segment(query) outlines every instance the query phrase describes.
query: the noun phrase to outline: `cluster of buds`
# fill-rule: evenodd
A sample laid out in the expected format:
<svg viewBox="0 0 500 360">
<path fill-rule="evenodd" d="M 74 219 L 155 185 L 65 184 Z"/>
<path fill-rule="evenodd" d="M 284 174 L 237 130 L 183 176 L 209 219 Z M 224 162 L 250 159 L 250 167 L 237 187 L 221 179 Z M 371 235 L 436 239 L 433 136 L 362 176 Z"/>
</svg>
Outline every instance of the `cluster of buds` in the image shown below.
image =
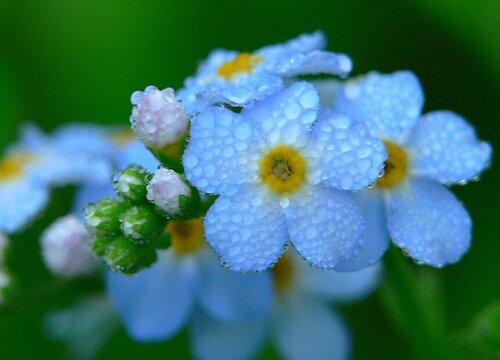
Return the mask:
<svg viewBox="0 0 500 360">
<path fill-rule="evenodd" d="M 88 207 L 86 213 L 86 223 L 87 229 L 91 236 L 91 248 L 96 255 L 103 258 L 108 265 L 115 270 L 127 274 L 132 274 L 153 264 L 156 260 L 156 250 L 169 248 L 170 244 L 170 237 L 166 230 L 169 220 L 190 218 L 201 203 L 199 194 L 191 189 L 175 171 L 159 168 L 155 174 L 151 174 L 141 166 L 131 165 L 124 170 L 117 174 L 114 180 L 115 191 L 119 198 L 106 197 Z"/>
</svg>

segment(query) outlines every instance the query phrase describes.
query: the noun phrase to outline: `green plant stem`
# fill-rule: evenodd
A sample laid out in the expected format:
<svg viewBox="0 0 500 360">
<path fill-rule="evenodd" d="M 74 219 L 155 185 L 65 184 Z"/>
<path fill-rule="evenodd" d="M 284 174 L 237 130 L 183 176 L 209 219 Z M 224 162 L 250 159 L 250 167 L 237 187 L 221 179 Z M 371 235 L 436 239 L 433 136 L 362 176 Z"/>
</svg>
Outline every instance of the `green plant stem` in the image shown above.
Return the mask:
<svg viewBox="0 0 500 360">
<path fill-rule="evenodd" d="M 417 275 L 410 267 L 409 260 L 403 257 L 399 249 L 392 247 L 385 258 L 386 284 L 381 293 L 386 310 L 389 315 L 405 334 L 411 343 L 418 357 L 427 360 L 434 360 L 455 359 L 453 351 L 448 344 L 444 327 L 436 326 L 436 316 L 443 317 L 440 309 L 433 308 L 431 304 L 427 301 L 424 287 L 419 286 L 420 280 Z"/>
</svg>

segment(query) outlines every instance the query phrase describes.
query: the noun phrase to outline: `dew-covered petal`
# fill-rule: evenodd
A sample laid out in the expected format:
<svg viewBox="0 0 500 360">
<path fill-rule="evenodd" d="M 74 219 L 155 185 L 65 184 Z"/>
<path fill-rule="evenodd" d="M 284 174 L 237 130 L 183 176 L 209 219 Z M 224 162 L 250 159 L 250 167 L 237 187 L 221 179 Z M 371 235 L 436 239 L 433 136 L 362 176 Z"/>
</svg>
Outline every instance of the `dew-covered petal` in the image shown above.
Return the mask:
<svg viewBox="0 0 500 360">
<path fill-rule="evenodd" d="M 289 235 L 292 243 L 303 258 L 313 265 L 324 268 L 332 268 L 340 262 L 352 259 L 356 256 L 362 244 L 365 224 L 360 211 L 352 197 L 347 193 L 327 188 L 321 185 L 307 186 L 298 193 L 290 197 L 290 204 L 285 210 Z"/>
<path fill-rule="evenodd" d="M 319 108 L 319 97 L 317 91 L 312 85 L 305 82 L 297 82 L 290 87 L 273 95 L 268 97 L 264 100 L 254 104 L 251 108 L 246 109 L 242 112 L 242 116 L 249 120 L 254 127 L 259 130 L 261 135 L 265 138 L 268 146 L 279 144 L 293 145 L 294 147 L 299 148 L 305 145 L 307 138 L 307 130 L 316 119 Z"/>
<path fill-rule="evenodd" d="M 286 359 L 295 360 L 301 360 L 305 359 L 316 360 L 330 359 L 335 360 L 348 359 L 350 355 L 350 337 L 348 329 L 341 317 L 324 303 L 310 298 L 298 297 L 281 303 L 273 322 L 273 330 L 274 340 L 279 351 Z"/>
<path fill-rule="evenodd" d="M 339 91 L 336 101 L 338 110 L 351 116 L 355 119 L 365 122 L 373 135 L 400 143 L 404 140 L 416 122 L 422 110 L 424 99 L 420 83 L 414 74 L 408 71 L 400 71 L 390 74 L 383 74 L 372 72 L 363 77 L 346 83 L 343 89 Z"/>
<path fill-rule="evenodd" d="M 351 272 L 340 272 L 333 270 L 317 269 L 306 264 L 300 266 L 307 267 L 299 273 L 300 278 L 299 280 L 302 288 L 309 293 L 317 296 L 340 301 L 352 301 L 361 299 L 371 293 L 377 286 L 379 282 L 382 268 L 377 264 L 362 269 L 362 270 Z"/>
<path fill-rule="evenodd" d="M 293 56 L 280 59 L 281 61 L 276 62 L 275 67 L 276 71 L 284 76 L 288 76 L 290 77 L 305 74 L 330 74 L 344 76 L 348 75 L 351 71 L 353 66 L 352 61 L 348 55 L 326 51 L 315 50 L 305 54 L 297 54 Z"/>
<path fill-rule="evenodd" d="M 44 185 L 21 178 L 7 182 L 0 182 L 0 231 L 7 233 L 11 233 L 20 230 L 37 216 L 43 209 L 46 205 L 49 197 L 49 189 Z"/>
<path fill-rule="evenodd" d="M 379 261 L 389 246 L 390 240 L 387 228 L 387 221 L 385 213 L 385 207 L 382 195 L 379 190 L 375 189 L 366 190 L 353 194 L 356 201 L 366 222 L 366 227 L 364 235 L 365 239 L 358 255 L 352 260 L 339 263 L 335 266 L 335 270 L 349 272 L 359 270 L 372 265 Z"/>
<path fill-rule="evenodd" d="M 129 334 L 137 341 L 153 341 L 165 339 L 176 334 L 186 322 L 192 310 L 198 269 L 192 258 L 179 258 L 174 252 L 170 251 L 160 255 L 158 260 L 151 268 L 144 270 L 133 276 L 128 276 L 108 271 L 107 282 L 107 292 L 119 315 L 122 319 Z"/>
<path fill-rule="evenodd" d="M 450 191 L 443 186 L 433 181 L 422 179 L 413 179 L 408 182 L 408 187 L 397 191 L 391 192 L 386 195 L 386 201 L 389 233 L 394 242 L 418 262 L 438 267 L 457 262 L 463 256 L 470 246 L 472 225 L 470 217 L 463 206 Z"/>
<path fill-rule="evenodd" d="M 270 45 L 257 50 L 255 53 L 263 57 L 265 61 L 264 65 L 267 63 L 272 64 L 276 58 L 277 59 L 287 56 L 289 57 L 294 54 L 301 53 L 306 53 L 314 50 L 323 49 L 326 45 L 327 41 L 324 33 L 320 31 L 307 34 L 303 34 L 282 44 Z M 272 71 L 272 66 L 267 69 Z"/>
<path fill-rule="evenodd" d="M 408 146 L 412 159 L 412 170 L 414 174 L 428 177 L 443 183 L 454 183 L 469 180 L 480 174 L 490 161 L 492 149 L 489 143 L 478 140 L 473 127 L 460 115 L 447 111 L 434 111 L 420 118 L 408 141 Z"/>
<path fill-rule="evenodd" d="M 219 194 L 234 192 L 238 184 L 246 183 L 254 181 L 257 175 L 259 154 L 255 132 L 252 126 L 238 115 L 226 109 L 220 108 L 213 108 L 198 115 L 193 121 L 191 127 L 191 136 L 189 144 L 184 153 L 183 160 L 186 176 L 191 183 L 203 192 Z"/>
<path fill-rule="evenodd" d="M 381 173 L 387 154 L 384 144 L 380 139 L 372 137 L 368 129 L 364 123 L 353 120 L 344 114 L 324 111 L 321 117 L 313 127 L 305 152 L 310 170 L 308 180 L 314 184 L 323 182 L 334 188 L 345 190 L 359 190 L 373 183 Z"/>
<path fill-rule="evenodd" d="M 221 266 L 220 262 L 212 251 L 207 251 L 203 257 L 203 271 L 200 286 L 201 286 L 199 294 L 201 303 L 210 315 L 221 320 L 232 321 L 250 319 L 266 314 L 271 309 L 272 293 L 272 280 L 269 273 L 238 273 Z"/>
<path fill-rule="evenodd" d="M 259 317 L 237 322 L 224 322 L 215 319 L 205 314 L 197 313 L 193 321 L 192 334 L 193 349 L 196 357 L 202 360 L 239 360 L 252 359 L 264 343 L 266 326 L 265 318 Z"/>
<path fill-rule="evenodd" d="M 284 217 L 277 198 L 263 187 L 258 185 L 247 185 L 241 187 L 235 194 L 222 196 L 218 198 L 207 214 L 204 222 L 206 239 L 221 258 L 232 270 L 244 272 L 264 270 L 276 262 L 284 250 L 288 236 Z"/>
</svg>

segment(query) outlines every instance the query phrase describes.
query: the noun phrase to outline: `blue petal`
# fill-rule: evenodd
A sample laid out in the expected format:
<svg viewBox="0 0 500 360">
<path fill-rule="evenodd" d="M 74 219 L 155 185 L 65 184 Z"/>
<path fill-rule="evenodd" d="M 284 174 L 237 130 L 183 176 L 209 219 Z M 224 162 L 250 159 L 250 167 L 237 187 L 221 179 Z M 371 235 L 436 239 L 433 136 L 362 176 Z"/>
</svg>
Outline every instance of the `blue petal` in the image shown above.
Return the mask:
<svg viewBox="0 0 500 360">
<path fill-rule="evenodd" d="M 354 258 L 359 251 L 365 226 L 360 210 L 354 201 L 347 193 L 327 188 L 321 185 L 307 186 L 298 193 L 290 197 L 290 204 L 285 210 L 289 235 L 292 243 L 302 257 L 310 263 L 323 268 L 332 268 L 340 262 Z"/>
<path fill-rule="evenodd" d="M 413 73 L 406 71 L 401 71 L 390 74 L 381 74 L 374 72 L 368 74 L 360 79 L 347 82 L 343 88 L 338 94 L 336 101 L 338 110 L 347 114 L 357 120 L 365 122 L 374 136 L 402 143 L 416 122 L 421 112 L 424 100 L 422 91 L 419 81 Z"/>
<path fill-rule="evenodd" d="M 194 347 L 194 352 L 199 359 L 204 360 L 241 360 L 253 358 L 259 349 L 264 344 L 266 325 L 265 318 L 259 317 L 250 319 L 246 321 L 234 322 L 223 322 L 215 319 L 205 314 L 197 314 L 193 322 L 192 335 L 192 339 Z"/>
<path fill-rule="evenodd" d="M 241 274 L 222 267 L 213 252 L 209 251 L 203 259 L 204 269 L 202 276 L 200 295 L 200 299 L 205 308 L 212 316 L 222 320 L 241 320 L 250 319 L 267 314 L 271 308 L 272 294 L 272 280 L 269 273 L 251 273 Z"/>
<path fill-rule="evenodd" d="M 218 194 L 234 192 L 237 185 L 253 181 L 258 173 L 259 146 L 254 129 L 237 114 L 223 108 L 214 108 L 200 114 L 193 120 L 190 132 L 191 138 L 188 146 L 184 153 L 183 160 L 186 176 L 191 183 L 204 192 Z"/>
<path fill-rule="evenodd" d="M 344 114 L 332 113 L 328 115 L 323 111 L 323 116 L 313 127 L 306 149 L 307 156 L 311 173 L 307 177 L 311 183 L 316 184 L 322 181 L 334 188 L 345 190 L 360 190 L 373 183 L 379 176 L 383 168 L 387 155 L 385 147 L 381 140 L 371 136 L 368 129 L 364 123 L 353 121 Z"/>
<path fill-rule="evenodd" d="M 351 261 L 342 262 L 335 266 L 335 270 L 340 271 L 356 271 L 372 265 L 379 261 L 389 246 L 390 240 L 387 228 L 387 221 L 385 213 L 385 208 L 382 195 L 377 188 L 356 193 L 354 197 L 361 210 L 363 216 L 366 222 L 366 229 L 364 235 L 364 241 L 361 247 L 359 254 Z"/>
<path fill-rule="evenodd" d="M 470 217 L 463 206 L 448 189 L 433 181 L 416 178 L 409 180 L 407 187 L 386 194 L 386 201 L 389 233 L 394 242 L 418 262 L 438 267 L 458 262 L 470 247 L 472 225 Z"/>
<path fill-rule="evenodd" d="M 107 282 L 107 292 L 119 315 L 123 319 L 126 329 L 133 338 L 138 341 L 153 341 L 165 339 L 176 334 L 186 322 L 193 308 L 194 292 L 198 275 L 198 269 L 190 258 L 178 258 L 173 251 L 160 254 L 158 261 L 151 268 L 144 270 L 133 276 L 128 276 L 108 271 Z"/>
<path fill-rule="evenodd" d="M 436 111 L 423 116 L 418 122 L 408 141 L 408 147 L 412 157 L 412 170 L 414 174 L 429 177 L 442 183 L 454 183 L 469 180 L 479 175 L 481 171 L 485 169 L 491 158 L 492 149 L 489 143 L 479 141 L 472 126 L 468 124 L 466 120 L 457 114 L 447 111 Z"/>
<path fill-rule="evenodd" d="M 286 359 L 295 360 L 301 360 L 305 359 L 316 360 L 332 359 L 334 360 L 349 359 L 351 351 L 349 331 L 341 317 L 335 312 L 328 308 L 328 306 L 319 301 L 307 298 L 299 297 L 279 304 L 279 311 L 274 320 L 274 339 L 278 350 Z"/>
<path fill-rule="evenodd" d="M 236 271 L 260 271 L 266 269 L 276 262 L 283 252 L 288 237 L 285 222 L 279 202 L 275 195 L 271 194 L 262 186 L 247 185 L 242 187 L 233 195 L 224 195 L 218 198 L 207 214 L 204 222 L 206 239 L 221 258 L 230 268 Z"/>
</svg>

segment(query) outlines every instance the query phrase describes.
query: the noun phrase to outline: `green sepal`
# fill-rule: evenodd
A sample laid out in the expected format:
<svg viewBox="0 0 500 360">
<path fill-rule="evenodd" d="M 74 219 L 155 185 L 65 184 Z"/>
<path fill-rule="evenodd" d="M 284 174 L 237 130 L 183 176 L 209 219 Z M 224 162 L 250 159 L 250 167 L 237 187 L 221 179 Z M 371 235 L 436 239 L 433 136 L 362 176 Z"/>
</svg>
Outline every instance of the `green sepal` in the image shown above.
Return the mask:
<svg viewBox="0 0 500 360">
<path fill-rule="evenodd" d="M 172 238 L 171 234 L 165 231 L 164 232 L 155 238 L 151 243 L 152 246 L 157 249 L 163 250 L 167 249 L 171 246 Z"/>
<path fill-rule="evenodd" d="M 108 248 L 105 259 L 108 265 L 115 270 L 125 274 L 133 274 L 139 271 L 140 269 L 151 266 L 156 260 L 157 256 L 155 250 L 147 245 L 141 245 L 133 243 L 123 236 L 120 236 L 115 238 Z"/>
</svg>

